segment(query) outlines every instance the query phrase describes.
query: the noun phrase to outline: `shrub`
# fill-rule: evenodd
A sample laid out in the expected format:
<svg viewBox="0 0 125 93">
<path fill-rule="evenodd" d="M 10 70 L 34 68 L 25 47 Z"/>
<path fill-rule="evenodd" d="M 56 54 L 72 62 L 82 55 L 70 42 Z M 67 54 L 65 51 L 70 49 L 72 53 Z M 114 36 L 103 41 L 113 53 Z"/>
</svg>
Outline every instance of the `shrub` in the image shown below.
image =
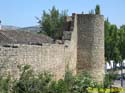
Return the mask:
<svg viewBox="0 0 125 93">
<path fill-rule="evenodd" d="M 49 90 L 48 90 L 50 82 L 51 82 L 52 78 L 51 74 L 44 72 L 46 73 L 42 73 L 38 75 L 35 75 L 28 65 L 24 66 L 22 69 L 22 73 L 19 80 L 15 80 L 17 81 L 14 83 L 13 89 L 13 93 L 42 93 L 40 92 L 44 93 L 48 93 Z"/>
<path fill-rule="evenodd" d="M 1 75 L 0 80 L 0 93 L 8 93 L 10 89 L 10 85 L 11 79 L 9 75 L 6 77 L 2 77 Z"/>
<path fill-rule="evenodd" d="M 97 89 L 95 90 L 100 92 L 98 93 L 104 93 L 100 91 L 103 89 L 104 90 L 109 86 L 107 85 L 112 84 L 107 81 L 106 80 L 109 79 L 110 78 L 109 75 L 105 77 L 105 82 L 106 81 L 104 84 L 105 84 L 104 87 L 93 80 L 91 76 L 87 73 L 83 73 L 75 76 L 73 76 L 71 71 L 66 71 L 64 78 L 57 81 L 53 79 L 53 75 L 48 72 L 41 73 L 37 74 L 35 74 L 29 65 L 27 65 L 19 67 L 21 72 L 20 77 L 18 80 L 14 80 L 14 82 L 11 81 L 10 76 L 6 77 L 8 78 L 1 77 L 0 80 L 0 93 L 92 93 L 87 91 L 95 89 Z M 12 85 L 12 87 L 9 86 Z M 13 91 L 10 91 L 11 90 Z"/>
</svg>

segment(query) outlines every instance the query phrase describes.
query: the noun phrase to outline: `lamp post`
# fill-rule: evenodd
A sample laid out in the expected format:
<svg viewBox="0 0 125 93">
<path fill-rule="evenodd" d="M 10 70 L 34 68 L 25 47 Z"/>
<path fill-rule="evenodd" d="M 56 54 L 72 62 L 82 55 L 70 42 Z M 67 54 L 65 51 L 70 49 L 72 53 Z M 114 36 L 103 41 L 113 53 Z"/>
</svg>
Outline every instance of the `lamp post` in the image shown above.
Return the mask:
<svg viewBox="0 0 125 93">
<path fill-rule="evenodd" d="M 123 65 L 121 60 L 121 87 L 123 87 Z"/>
</svg>

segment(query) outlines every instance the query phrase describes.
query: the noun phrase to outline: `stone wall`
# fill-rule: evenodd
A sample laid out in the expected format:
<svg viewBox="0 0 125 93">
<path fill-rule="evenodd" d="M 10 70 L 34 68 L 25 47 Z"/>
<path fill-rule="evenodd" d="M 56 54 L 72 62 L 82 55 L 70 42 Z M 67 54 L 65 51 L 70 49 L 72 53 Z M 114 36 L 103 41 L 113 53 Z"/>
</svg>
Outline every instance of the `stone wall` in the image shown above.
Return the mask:
<svg viewBox="0 0 125 93">
<path fill-rule="evenodd" d="M 48 71 L 52 72 L 55 76 L 55 79 L 59 79 L 63 77 L 67 66 L 74 74 L 79 73 L 83 71 L 87 71 L 88 72 L 92 75 L 95 80 L 100 81 L 98 82 L 103 81 L 104 71 L 104 23 L 103 16 L 99 15 L 93 15 L 73 14 L 72 17 L 69 17 L 70 21 L 70 26 L 71 37 L 70 41 L 68 40 L 64 40 L 64 44 L 48 44 L 40 46 L 38 45 L 15 44 L 11 44 L 12 47 L 4 46 L 0 46 L 0 65 L 4 68 L 6 68 L 6 73 L 11 73 L 11 75 L 17 77 L 19 73 L 18 72 L 17 66 L 23 64 L 27 64 L 31 65 L 34 71 L 39 72 L 44 71 Z M 0 72 L 5 71 L 5 70 L 1 70 L 0 66 Z"/>
<path fill-rule="evenodd" d="M 33 69 L 35 72 L 39 72 L 48 71 L 53 73 L 56 79 L 59 79 L 63 77 L 67 66 L 68 64 L 71 71 L 72 70 L 75 74 L 76 66 L 76 47 L 77 46 L 76 39 L 76 35 L 77 37 L 76 31 L 72 31 L 72 40 L 70 41 L 65 41 L 65 43 L 63 44 L 44 44 L 41 46 L 35 45 L 17 44 L 10 44 L 3 47 L 4 46 L 0 46 L 0 67 L 1 65 L 4 69 L 0 71 L 2 72 L 3 70 L 5 75 L 5 70 L 6 72 L 6 73 L 10 73 L 12 76 L 17 77 L 19 76 L 19 71 L 17 67 L 18 66 L 23 64 L 27 64 L 31 65 Z M 77 30 L 76 29 L 75 27 L 74 28 L 73 30 Z M 76 22 L 75 21 L 75 25 L 76 26 Z M 72 24 L 73 26 L 74 26 L 74 24 Z M 6 68 L 6 70 L 5 69 Z"/>
<path fill-rule="evenodd" d="M 78 14 L 77 17 L 78 15 L 78 20 L 77 24 L 78 28 L 78 46 L 77 50 L 78 48 L 77 57 L 78 58 L 77 65 L 77 71 L 78 73 L 84 71 L 85 71 L 91 74 L 95 80 L 99 81 L 103 81 L 104 71 L 104 23 L 103 16 L 99 15 L 86 14 L 84 15 Z"/>
<path fill-rule="evenodd" d="M 0 60 L 1 58 L 1 63 L 5 62 L 3 63 L 7 64 L 5 65 L 7 69 L 5 70 L 10 73 L 11 73 L 12 77 L 13 76 L 18 74 L 18 71 L 17 66 L 23 64 L 28 64 L 32 66 L 33 70 L 37 72 L 46 71 L 50 71 L 55 74 L 57 79 L 63 76 L 65 71 L 65 60 L 69 60 L 65 58 L 68 56 L 65 54 L 69 54 L 68 52 L 68 48 L 66 48 L 62 45 L 52 44 L 54 45 L 35 46 L 37 45 L 14 45 L 19 47 L 18 48 L 14 48 L 0 47 L 1 49 L 0 58 L 1 56 Z"/>
</svg>

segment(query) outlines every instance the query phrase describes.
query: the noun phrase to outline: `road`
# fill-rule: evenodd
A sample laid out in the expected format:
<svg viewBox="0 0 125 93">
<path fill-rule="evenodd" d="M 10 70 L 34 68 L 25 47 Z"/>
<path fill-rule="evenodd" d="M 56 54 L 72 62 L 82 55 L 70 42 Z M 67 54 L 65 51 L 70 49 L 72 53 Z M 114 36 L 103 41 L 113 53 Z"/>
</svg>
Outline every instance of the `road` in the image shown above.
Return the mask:
<svg viewBox="0 0 125 93">
<path fill-rule="evenodd" d="M 115 86 L 121 87 L 121 81 L 119 80 L 115 80 L 114 83 Z M 125 80 L 123 80 L 123 86 L 125 89 Z"/>
</svg>

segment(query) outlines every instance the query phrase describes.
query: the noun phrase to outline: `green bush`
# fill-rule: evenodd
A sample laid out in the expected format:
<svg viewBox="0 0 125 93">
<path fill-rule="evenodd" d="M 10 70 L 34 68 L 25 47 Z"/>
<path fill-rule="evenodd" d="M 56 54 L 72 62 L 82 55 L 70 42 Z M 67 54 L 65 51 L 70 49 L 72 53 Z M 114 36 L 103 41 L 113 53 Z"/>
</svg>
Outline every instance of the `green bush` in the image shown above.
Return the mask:
<svg viewBox="0 0 125 93">
<path fill-rule="evenodd" d="M 49 89 L 48 91 L 49 85 L 52 79 L 52 75 L 48 73 L 45 72 L 37 75 L 36 76 L 33 72 L 31 68 L 30 70 L 30 67 L 26 65 L 26 66 L 23 67 L 21 76 L 20 77 L 18 81 L 17 79 L 15 83 L 14 84 L 13 89 L 13 93 L 42 93 L 40 92 L 44 93 L 48 93 Z"/>
<path fill-rule="evenodd" d="M 104 80 L 103 85 L 104 83 L 104 88 L 108 88 L 111 87 L 112 83 L 113 85 L 113 80 L 116 80 L 118 75 L 112 72 L 109 72 L 105 74 Z"/>
<path fill-rule="evenodd" d="M 71 71 L 66 71 L 64 78 L 57 81 L 53 79 L 53 75 L 47 72 L 36 74 L 33 71 L 29 65 L 26 65 L 24 66 L 19 67 L 21 72 L 20 76 L 21 77 L 17 80 L 12 81 L 9 76 L 6 78 L 1 77 L 0 80 L 0 93 L 91 93 L 89 92 L 88 92 L 88 88 L 97 88 L 99 90 L 101 88 L 103 88 L 103 86 L 95 82 L 92 78 L 88 73 L 84 73 L 74 76 L 73 76 Z M 11 84 L 11 88 L 10 86 Z M 108 86 L 108 83 L 107 84 Z"/>
<path fill-rule="evenodd" d="M 11 80 L 9 75 L 6 77 L 2 77 L 1 75 L 0 80 L 0 93 L 8 93 L 10 89 L 10 84 Z"/>
</svg>

